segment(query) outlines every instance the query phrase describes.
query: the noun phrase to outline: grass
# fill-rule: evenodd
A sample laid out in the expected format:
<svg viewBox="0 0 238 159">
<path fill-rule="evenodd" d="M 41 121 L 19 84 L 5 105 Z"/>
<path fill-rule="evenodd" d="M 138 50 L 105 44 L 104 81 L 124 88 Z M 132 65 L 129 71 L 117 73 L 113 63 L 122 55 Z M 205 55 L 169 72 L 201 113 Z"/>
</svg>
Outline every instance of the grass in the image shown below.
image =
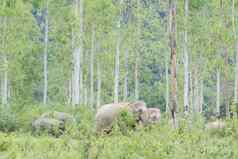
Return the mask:
<svg viewBox="0 0 238 159">
<path fill-rule="evenodd" d="M 155 125 L 144 128 L 140 127 L 135 130 L 127 131 L 126 134 L 118 130 L 113 131 L 110 135 L 98 136 L 95 133 L 93 113 L 86 108 L 72 109 L 71 108 L 65 109 L 51 107 L 45 108 L 33 107 L 33 108 L 18 112 L 14 112 L 17 120 L 16 124 L 21 123 L 16 130 L 7 132 L 0 132 L 0 158 L 19 159 L 88 159 L 170 159 L 238 159 L 238 124 L 237 120 L 227 120 L 227 128 L 219 131 L 208 131 L 203 128 L 203 120 L 195 120 L 194 127 L 190 128 L 187 127 L 184 121 L 179 123 L 184 123 L 176 130 L 170 127 L 169 121 L 165 117 L 159 125 Z M 77 118 L 77 129 L 75 129 L 58 138 L 45 134 L 38 136 L 33 135 L 28 124 L 41 113 L 50 109 L 57 109 L 61 111 L 70 112 Z"/>
</svg>

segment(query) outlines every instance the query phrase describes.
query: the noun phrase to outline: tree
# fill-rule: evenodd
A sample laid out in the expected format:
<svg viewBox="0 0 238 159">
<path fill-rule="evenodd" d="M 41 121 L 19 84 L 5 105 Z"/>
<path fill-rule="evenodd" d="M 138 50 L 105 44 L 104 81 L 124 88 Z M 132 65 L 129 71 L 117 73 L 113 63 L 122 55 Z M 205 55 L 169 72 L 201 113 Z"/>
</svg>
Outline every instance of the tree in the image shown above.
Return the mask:
<svg viewBox="0 0 238 159">
<path fill-rule="evenodd" d="M 170 41 L 171 59 L 171 111 L 173 122 L 174 127 L 176 128 L 178 127 L 177 118 L 177 81 L 176 69 L 177 65 L 176 58 L 177 53 L 176 52 L 176 15 L 176 7 L 175 0 L 169 0 L 170 12 L 170 17 L 171 15 L 170 22 Z"/>
<path fill-rule="evenodd" d="M 189 110 L 189 71 L 188 66 L 189 68 L 188 60 L 189 62 L 188 57 L 188 46 L 187 42 L 188 43 L 187 27 L 188 23 L 187 25 L 188 18 L 189 4 L 189 0 L 185 0 L 185 8 L 184 6 L 185 14 L 185 19 L 184 26 L 185 24 L 184 29 L 185 27 L 184 36 L 184 107 L 185 115 L 187 115 Z"/>
<path fill-rule="evenodd" d="M 74 46 L 73 51 L 73 63 L 74 67 L 73 72 L 73 78 L 72 83 L 73 87 L 72 103 L 73 105 L 77 105 L 80 104 L 80 99 L 82 99 L 80 94 L 80 90 L 82 90 L 82 76 L 81 61 L 83 50 L 83 3 L 84 5 L 83 0 L 80 0 L 80 4 L 78 0 L 75 0 L 75 13 L 76 25 L 78 20 L 80 21 L 79 28 L 79 32 L 77 32 L 77 26 L 75 29 L 73 33 L 73 37 L 72 38 Z M 79 16 L 79 20 L 78 18 Z"/>
<path fill-rule="evenodd" d="M 43 61 L 44 65 L 44 82 L 43 99 L 43 104 L 46 104 L 47 103 L 48 93 L 48 34 L 49 30 L 48 27 L 49 29 L 48 18 L 48 2 L 49 4 L 48 0 L 46 0 L 45 14 L 44 35 L 44 62 Z"/>
<path fill-rule="evenodd" d="M 3 65 L 4 67 L 2 75 L 1 84 L 1 91 L 2 101 L 2 105 L 7 105 L 8 103 L 8 90 L 9 92 L 8 85 L 9 82 L 8 77 L 8 63 L 6 51 L 6 45 L 7 45 L 6 41 L 7 35 L 6 36 L 7 32 L 7 17 L 3 17 L 2 19 L 1 17 L 2 29 L 2 36 L 3 34 L 1 41 L 1 53 Z"/>
<path fill-rule="evenodd" d="M 99 59 L 97 62 L 97 107 L 98 109 L 101 104 L 101 67 Z"/>
<path fill-rule="evenodd" d="M 218 118 L 220 115 L 220 72 L 221 71 L 217 70 L 217 76 L 216 74 L 217 78 L 217 91 L 216 106 L 216 111 Z"/>
<path fill-rule="evenodd" d="M 129 73 L 128 62 L 128 49 L 125 50 L 125 56 L 124 54 L 125 60 L 125 66 L 124 64 L 125 70 L 124 85 L 124 96 L 123 101 L 126 101 L 128 97 L 128 77 Z"/>
<path fill-rule="evenodd" d="M 94 104 L 94 63 L 95 47 L 95 27 L 93 24 L 92 29 L 92 37 L 91 41 L 92 39 L 91 49 L 90 64 L 90 104 L 93 108 Z"/>
<path fill-rule="evenodd" d="M 116 46 L 115 63 L 115 68 L 114 73 L 115 71 L 114 86 L 114 103 L 118 103 L 119 101 L 119 87 L 120 71 L 120 55 L 121 39 L 121 34 L 120 36 L 121 32 L 120 33 L 121 25 L 121 9 L 120 9 L 118 18 L 117 27 L 117 39 Z M 119 7 L 121 7 L 122 1 L 120 0 L 119 5 Z"/>
</svg>

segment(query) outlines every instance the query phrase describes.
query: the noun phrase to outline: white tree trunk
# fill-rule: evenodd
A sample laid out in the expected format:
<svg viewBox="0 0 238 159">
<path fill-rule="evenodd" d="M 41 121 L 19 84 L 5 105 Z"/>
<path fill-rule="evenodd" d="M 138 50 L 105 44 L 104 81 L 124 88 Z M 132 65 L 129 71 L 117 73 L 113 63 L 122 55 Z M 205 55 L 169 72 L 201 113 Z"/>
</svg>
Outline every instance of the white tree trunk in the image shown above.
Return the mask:
<svg viewBox="0 0 238 159">
<path fill-rule="evenodd" d="M 116 48 L 115 61 L 115 69 L 114 73 L 115 71 L 114 87 L 114 103 L 118 103 L 119 101 L 119 87 L 120 71 L 120 53 L 121 39 L 120 30 L 121 26 L 120 22 L 121 24 L 121 10 L 118 17 L 117 27 L 118 31 L 117 40 Z M 119 3 L 121 4 L 121 0 L 120 1 Z"/>
<path fill-rule="evenodd" d="M 97 108 L 99 108 L 101 104 L 101 68 L 99 67 L 101 67 L 100 64 L 99 60 L 98 59 L 97 66 Z"/>
<path fill-rule="evenodd" d="M 44 59 L 43 57 L 44 65 L 44 83 L 43 98 L 43 104 L 46 104 L 47 103 L 48 93 L 48 34 L 49 30 L 48 27 L 49 29 L 48 22 L 48 0 L 46 0 L 46 9 L 45 22 L 44 37 Z"/>
<path fill-rule="evenodd" d="M 68 88 L 66 88 L 68 93 L 67 96 L 67 104 L 70 104 L 72 101 L 72 80 L 71 78 L 68 82 Z"/>
<path fill-rule="evenodd" d="M 200 97 L 199 92 L 199 81 L 198 77 L 199 79 L 198 74 L 198 69 L 196 65 L 194 75 L 194 109 L 197 114 L 199 111 L 199 105 L 200 107 L 199 102 L 200 98 L 198 97 Z"/>
<path fill-rule="evenodd" d="M 189 66 L 188 61 L 189 61 L 188 56 L 188 46 L 187 42 L 188 44 L 187 29 L 187 24 L 188 12 L 189 0 L 185 0 L 185 24 L 184 41 L 184 107 L 185 115 L 188 115 L 189 103 L 189 71 L 188 64 Z"/>
<path fill-rule="evenodd" d="M 2 17 L 1 22 L 3 30 L 2 28 L 1 44 L 2 46 L 1 45 L 3 67 L 3 69 L 1 81 L 1 91 L 2 101 L 2 105 L 7 105 L 8 103 L 8 62 L 6 52 L 6 34 L 7 30 L 6 32 L 7 26 L 7 19 L 6 17 Z"/>
<path fill-rule="evenodd" d="M 220 114 L 220 72 L 221 71 L 217 70 L 217 93 L 216 97 L 217 95 L 216 102 L 216 111 L 218 117 Z"/>
<path fill-rule="evenodd" d="M 73 71 L 72 90 L 72 94 L 73 92 L 72 99 L 72 103 L 73 105 L 77 105 L 82 104 L 81 101 L 82 97 L 81 96 L 80 91 L 82 91 L 83 85 L 81 63 L 81 58 L 83 51 L 83 0 L 80 0 L 80 2 L 79 4 L 79 0 L 75 0 L 75 16 L 77 21 L 79 19 L 77 18 L 78 16 L 80 20 L 79 33 L 79 35 L 77 31 L 76 32 L 77 28 L 75 28 L 75 32 L 73 32 L 73 45 L 74 43 L 73 50 Z"/>
<path fill-rule="evenodd" d="M 88 104 L 88 89 L 86 83 L 87 80 L 85 78 L 84 89 L 84 98 L 83 102 L 84 100 L 84 105 L 87 106 Z"/>
<path fill-rule="evenodd" d="M 235 88 L 234 89 L 235 93 L 234 97 L 235 95 L 234 99 L 235 103 L 238 103 L 238 43 L 237 41 L 236 48 L 236 58 L 235 73 Z"/>
<path fill-rule="evenodd" d="M 74 61 L 74 65 L 73 78 L 73 82 L 72 80 L 73 85 L 72 89 L 73 93 L 72 104 L 74 105 L 78 105 L 80 101 L 80 50 L 81 49 L 77 48 L 75 49 L 74 50 L 73 55 Z"/>
<path fill-rule="evenodd" d="M 84 84 L 83 80 L 83 76 L 82 61 L 83 57 L 82 59 L 83 55 L 83 34 L 84 28 L 83 30 L 84 26 L 84 0 L 78 0 L 80 1 L 79 6 L 79 10 L 80 26 L 79 39 L 79 43 L 81 51 L 80 56 L 80 71 L 79 69 L 80 73 L 80 92 L 82 92 L 82 93 L 79 94 L 79 100 L 80 98 L 79 104 L 83 104 L 83 87 L 84 88 L 83 84 Z"/>
<path fill-rule="evenodd" d="M 80 80 L 79 78 L 80 81 L 80 85 L 79 83 L 80 88 L 79 101 L 80 99 L 79 104 L 81 105 L 85 102 L 83 101 L 84 99 L 84 86 L 83 73 L 82 64 L 82 60 L 81 59 L 84 59 L 82 57 L 82 53 L 81 53 L 80 64 Z"/>
<path fill-rule="evenodd" d="M 189 86 L 190 90 L 189 92 L 191 93 L 189 93 L 190 99 L 190 106 L 192 110 L 193 113 L 194 111 L 194 100 L 193 99 L 194 95 L 193 82 L 193 78 L 192 71 L 190 71 L 190 78 L 189 76 L 190 80 L 189 78 L 190 84 L 190 88 Z"/>
<path fill-rule="evenodd" d="M 91 43 L 92 41 L 91 45 L 91 49 L 90 64 L 90 103 L 91 107 L 94 107 L 94 63 L 95 47 L 95 29 L 93 25 L 92 27 L 92 37 L 91 41 L 92 39 Z"/>
<path fill-rule="evenodd" d="M 7 72 L 8 66 L 8 62 L 7 57 L 4 53 L 3 55 L 4 70 L 3 74 L 2 87 L 2 103 L 3 105 L 7 105 L 8 103 L 8 70 Z"/>
<path fill-rule="evenodd" d="M 136 56 L 135 67 L 135 99 L 138 100 L 139 98 L 139 56 L 137 52 Z"/>
<path fill-rule="evenodd" d="M 235 80 L 234 95 L 234 102 L 237 103 L 238 103 L 238 42 L 236 42 L 235 46 L 236 52 L 236 56 L 235 54 L 236 58 L 235 73 Z M 236 30 L 235 27 L 236 27 L 235 24 L 235 19 L 236 15 L 235 10 L 235 0 L 232 0 L 232 19 L 233 33 L 234 39 L 237 40 Z"/>
<path fill-rule="evenodd" d="M 200 104 L 199 108 L 199 112 L 202 113 L 203 111 L 204 98 L 203 95 L 203 80 L 201 80 L 200 89 L 200 97 L 199 106 Z"/>
<path fill-rule="evenodd" d="M 128 97 L 128 77 L 129 73 L 128 68 L 128 49 L 126 49 L 125 52 L 125 71 L 124 86 L 124 99 L 122 100 L 126 101 Z"/>
<path fill-rule="evenodd" d="M 116 50 L 115 63 L 115 75 L 114 90 L 114 103 L 118 103 L 119 99 L 119 80 L 120 66 L 119 67 L 120 63 L 120 35 L 118 35 Z"/>
</svg>

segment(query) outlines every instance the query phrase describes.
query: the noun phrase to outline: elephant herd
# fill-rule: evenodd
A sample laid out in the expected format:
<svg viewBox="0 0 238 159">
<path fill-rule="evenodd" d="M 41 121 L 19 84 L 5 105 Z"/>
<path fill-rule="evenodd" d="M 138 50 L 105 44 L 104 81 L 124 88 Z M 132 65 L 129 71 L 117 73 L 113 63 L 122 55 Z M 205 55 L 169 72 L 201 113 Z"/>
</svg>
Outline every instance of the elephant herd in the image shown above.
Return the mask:
<svg viewBox="0 0 238 159">
<path fill-rule="evenodd" d="M 110 132 L 113 126 L 114 121 L 119 117 L 121 112 L 124 111 L 131 113 L 136 125 L 140 125 L 147 126 L 145 125 L 155 124 L 159 122 L 161 117 L 160 110 L 161 109 L 155 108 L 147 108 L 145 103 L 142 101 L 137 101 L 133 102 L 129 102 L 113 103 L 104 105 L 99 108 L 95 116 L 95 122 L 96 132 L 99 133 Z M 33 132 L 37 133 L 41 133 L 43 131 L 56 136 L 62 135 L 66 130 L 66 128 L 67 124 L 71 124 L 76 122 L 73 116 L 69 114 L 61 112 L 54 111 L 52 112 L 47 112 L 42 114 L 42 115 L 32 122 L 32 126 Z"/>
<path fill-rule="evenodd" d="M 141 101 L 136 101 L 134 102 L 124 102 L 107 104 L 100 107 L 97 111 L 95 117 L 95 128 L 97 134 L 106 133 L 110 133 L 112 129 L 115 122 L 119 118 L 123 111 L 129 113 L 132 117 L 134 122 L 133 125 L 135 127 L 139 125 L 146 126 L 159 123 L 161 118 L 160 108 L 150 108 L 146 106 L 145 102 Z M 32 128 L 33 132 L 38 133 L 42 133 L 43 131 L 47 133 L 55 136 L 59 136 L 63 134 L 69 128 L 68 125 L 72 125 L 76 123 L 75 118 L 71 115 L 66 113 L 54 111 L 52 112 L 48 112 L 44 113 L 34 121 L 32 123 Z M 205 125 L 205 129 L 221 129 L 225 128 L 225 122 L 218 120 L 214 120 L 216 121 L 209 122 Z"/>
</svg>

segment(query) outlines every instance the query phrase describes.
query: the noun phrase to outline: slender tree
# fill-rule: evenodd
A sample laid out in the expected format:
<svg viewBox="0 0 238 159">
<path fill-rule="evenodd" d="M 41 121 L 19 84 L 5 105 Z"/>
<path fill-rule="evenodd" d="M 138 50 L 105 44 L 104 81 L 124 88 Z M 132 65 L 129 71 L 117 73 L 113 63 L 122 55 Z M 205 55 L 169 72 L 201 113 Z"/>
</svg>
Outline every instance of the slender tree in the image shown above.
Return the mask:
<svg viewBox="0 0 238 159">
<path fill-rule="evenodd" d="M 199 81 L 198 68 L 197 63 L 194 69 L 194 77 L 193 75 L 194 79 L 194 86 L 193 84 L 194 88 L 194 95 L 193 93 L 194 97 L 194 112 L 198 113 L 199 111 L 199 107 L 200 107 L 199 103 L 200 99 L 199 90 Z"/>
<path fill-rule="evenodd" d="M 176 71 L 177 64 L 176 60 L 177 58 L 177 54 L 176 49 L 177 51 L 176 40 L 176 5 L 175 0 L 169 0 L 170 12 L 170 17 L 171 15 L 170 21 L 171 19 L 170 26 L 170 41 L 171 59 L 171 111 L 173 122 L 174 127 L 176 128 L 178 127 L 177 118 L 177 81 L 177 74 L 176 76 L 177 70 Z"/>
<path fill-rule="evenodd" d="M 129 73 L 128 62 L 128 49 L 126 49 L 125 52 L 125 70 L 124 85 L 124 99 L 122 100 L 126 101 L 128 97 L 128 77 Z"/>
<path fill-rule="evenodd" d="M 44 56 L 43 60 L 44 66 L 44 82 L 43 99 L 43 104 L 46 104 L 47 103 L 48 93 L 48 34 L 49 30 L 48 17 L 48 7 L 49 3 L 48 0 L 46 0 L 45 14 L 44 31 Z"/>
<path fill-rule="evenodd" d="M 136 55 L 135 66 L 135 99 L 138 100 L 139 98 L 139 56 L 137 51 Z"/>
<path fill-rule="evenodd" d="M 217 95 L 216 102 L 216 111 L 218 118 L 220 115 L 220 72 L 221 71 L 217 70 L 217 75 L 216 73 L 217 78 L 216 82 L 217 82 L 216 86 L 217 84 L 217 90 L 216 93 L 217 91 L 216 95 L 217 93 L 216 97 Z"/>
<path fill-rule="evenodd" d="M 114 86 L 114 103 L 118 103 L 119 99 L 119 87 L 120 71 L 120 54 L 121 38 L 120 32 L 121 26 L 121 8 L 120 10 L 117 23 L 117 32 L 118 30 L 117 37 L 116 47 L 115 62 L 115 69 L 114 73 L 115 71 Z M 120 0 L 119 2 L 120 8 L 121 6 L 122 0 Z"/>
<path fill-rule="evenodd" d="M 76 25 L 78 21 L 80 22 L 79 27 L 79 32 L 77 32 L 77 28 L 78 27 L 74 28 L 73 37 L 74 42 L 73 57 L 73 68 L 74 66 L 73 73 L 73 81 L 72 79 L 73 91 L 72 104 L 75 105 L 77 105 L 81 103 L 80 98 L 81 100 L 80 90 L 82 90 L 82 76 L 81 61 L 83 50 L 83 0 L 80 0 L 80 2 L 79 4 L 79 0 L 75 0 L 75 13 Z"/>
<path fill-rule="evenodd" d="M 94 104 L 94 63 L 95 47 L 95 27 L 93 24 L 92 29 L 92 38 L 91 49 L 90 64 L 90 104 L 93 108 Z"/>
<path fill-rule="evenodd" d="M 99 59 L 97 62 L 97 107 L 98 109 L 101 104 L 101 67 Z"/>
<path fill-rule="evenodd" d="M 235 82 L 234 87 L 235 85 L 234 90 L 234 103 L 235 103 L 237 108 L 236 108 L 238 111 L 238 42 L 236 33 L 236 29 L 235 22 L 236 24 L 235 18 L 236 20 L 235 4 L 235 0 L 232 0 L 232 21 L 233 35 L 235 42 L 235 62 L 236 60 L 235 65 Z"/>
<path fill-rule="evenodd" d="M 228 90 L 229 92 L 228 88 L 228 84 L 229 86 L 228 81 L 228 52 L 226 48 L 224 50 L 224 91 L 223 89 L 224 98 L 225 110 L 226 116 L 229 116 L 229 95 Z"/>
<path fill-rule="evenodd" d="M 193 110 L 191 112 L 195 111 L 194 110 L 194 99 L 193 101 L 194 95 L 194 93 L 193 84 L 194 86 L 193 81 L 193 75 L 192 71 L 190 71 L 189 76 L 189 93 L 190 91 L 189 95 L 190 101 L 190 105 L 191 109 L 189 110 Z"/>
<path fill-rule="evenodd" d="M 203 80 L 201 80 L 200 85 L 200 94 L 199 98 L 200 96 L 199 105 L 199 112 L 202 113 L 203 111 L 204 98 L 203 95 L 203 86 L 204 88 L 203 84 Z"/>
<path fill-rule="evenodd" d="M 184 39 L 184 107 L 185 115 L 188 115 L 189 103 L 189 71 L 188 64 L 189 66 L 188 61 L 189 61 L 188 58 L 188 44 L 187 44 L 188 42 L 187 27 L 188 24 L 187 23 L 188 18 L 189 4 L 189 0 L 185 0 L 185 22 L 184 26 L 185 24 Z"/>
<path fill-rule="evenodd" d="M 84 48 L 83 44 L 84 28 L 84 0 L 78 0 L 80 1 L 79 6 L 79 13 L 80 23 L 79 40 L 79 44 L 81 52 L 80 55 L 80 70 L 79 68 L 80 76 L 80 92 L 82 92 L 82 93 L 79 94 L 79 104 L 82 104 L 83 103 L 83 91 L 84 89 L 83 74 L 84 76 L 82 67 L 83 63 L 83 59 L 82 61 L 84 53 L 83 46 Z"/>
<path fill-rule="evenodd" d="M 1 18 L 2 22 L 2 38 L 1 45 L 2 61 L 4 65 L 3 65 L 4 67 L 2 75 L 1 86 L 2 105 L 7 105 L 8 103 L 8 82 L 9 84 L 8 79 L 8 61 L 6 53 L 6 47 L 7 43 L 6 45 L 7 33 L 6 35 L 7 31 L 7 17 L 3 17 Z"/>
<path fill-rule="evenodd" d="M 135 99 L 138 100 L 139 98 L 139 60 L 140 56 L 139 58 L 140 44 L 139 46 L 140 42 L 141 28 L 140 23 L 141 25 L 140 12 L 140 6 L 141 8 L 140 0 L 137 0 L 137 9 L 138 7 L 137 14 L 138 14 L 137 17 L 137 34 L 138 38 L 137 36 L 138 43 L 135 55 L 135 72 L 134 70 L 135 77 L 134 75 L 135 79 Z"/>
<path fill-rule="evenodd" d="M 165 66 L 166 66 L 165 70 L 166 68 L 166 111 L 168 114 L 169 110 L 169 74 L 168 61 L 169 61 L 166 55 Z"/>
</svg>

